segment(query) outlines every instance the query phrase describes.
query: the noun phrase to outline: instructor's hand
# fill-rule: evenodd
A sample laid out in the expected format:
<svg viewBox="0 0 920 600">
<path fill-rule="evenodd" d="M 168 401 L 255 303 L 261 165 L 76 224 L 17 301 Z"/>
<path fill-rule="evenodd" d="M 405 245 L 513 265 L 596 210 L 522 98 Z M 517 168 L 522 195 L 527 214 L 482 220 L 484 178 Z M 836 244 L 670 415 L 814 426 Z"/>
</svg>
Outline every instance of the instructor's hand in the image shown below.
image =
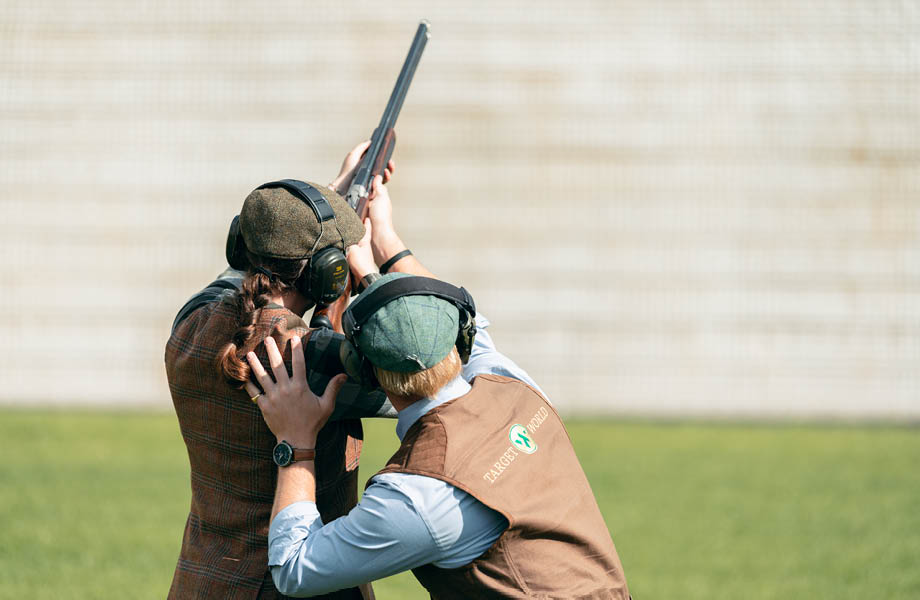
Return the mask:
<svg viewBox="0 0 920 600">
<path fill-rule="evenodd" d="M 250 382 L 246 382 L 246 391 L 253 397 L 257 397 L 257 402 L 266 423 L 279 441 L 285 440 L 297 448 L 314 448 L 317 434 L 326 422 L 333 411 L 337 394 L 346 379 L 345 375 L 339 375 L 330 380 L 322 396 L 318 397 L 311 391 L 307 382 L 304 354 L 300 337 L 291 338 L 293 377 L 288 377 L 281 353 L 272 337 L 265 338 L 265 345 L 274 379 L 267 373 L 254 352 L 247 353 L 247 360 L 264 392 L 260 393 L 256 386 Z"/>
</svg>

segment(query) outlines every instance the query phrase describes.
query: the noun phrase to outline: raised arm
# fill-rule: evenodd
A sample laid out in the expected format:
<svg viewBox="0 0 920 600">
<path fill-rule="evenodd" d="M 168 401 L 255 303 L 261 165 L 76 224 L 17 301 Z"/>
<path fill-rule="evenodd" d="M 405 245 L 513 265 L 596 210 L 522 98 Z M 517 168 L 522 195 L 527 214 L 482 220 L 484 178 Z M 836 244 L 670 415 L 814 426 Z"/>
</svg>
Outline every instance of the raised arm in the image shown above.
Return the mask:
<svg viewBox="0 0 920 600">
<path fill-rule="evenodd" d="M 350 248 L 347 254 L 350 267 L 355 275 L 355 279 L 359 281 L 369 273 L 377 272 L 382 265 L 388 266 L 387 272 L 399 272 L 428 277 L 437 278 L 414 255 L 405 252 L 407 247 L 395 230 L 392 219 L 392 203 L 382 179 L 379 175 L 373 181 L 373 191 L 368 207 L 368 217 L 364 222 L 366 230 L 365 238 L 357 245 Z M 400 253 L 404 254 L 393 262 Z"/>
</svg>

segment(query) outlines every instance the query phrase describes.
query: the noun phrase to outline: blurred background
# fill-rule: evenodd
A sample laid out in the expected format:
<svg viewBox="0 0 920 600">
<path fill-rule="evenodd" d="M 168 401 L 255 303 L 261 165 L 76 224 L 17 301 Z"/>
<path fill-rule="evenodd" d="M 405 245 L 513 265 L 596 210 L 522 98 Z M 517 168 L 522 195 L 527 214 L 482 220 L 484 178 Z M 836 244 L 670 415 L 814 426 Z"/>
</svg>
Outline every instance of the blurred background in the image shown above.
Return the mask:
<svg viewBox="0 0 920 600">
<path fill-rule="evenodd" d="M 11 0 L 0 5 L 0 335 L 6 352 L 0 372 L 0 404 L 170 407 L 162 357 L 172 319 L 183 302 L 224 268 L 223 247 L 229 222 L 250 190 L 266 181 L 290 176 L 325 183 L 333 178 L 345 153 L 375 128 L 420 17 L 431 20 L 432 34 L 398 124 L 397 173 L 391 186 L 397 224 L 410 248 L 437 274 L 472 291 L 501 349 L 527 369 L 566 414 L 855 419 L 918 419 L 920 408 L 920 5 L 915 1 L 700 2 L 553 2 L 397 3 L 165 1 L 149 2 Z"/>
<path fill-rule="evenodd" d="M 920 0 L 390 2 L 6 0 L 0 4 L 0 343 L 0 599 L 165 598 L 172 576 L 189 505 L 188 461 L 165 381 L 162 352 L 178 307 L 224 268 L 224 237 L 246 194 L 263 182 L 290 176 L 325 183 L 334 177 L 345 153 L 375 128 L 420 18 L 430 19 L 433 32 L 398 122 L 397 173 L 390 187 L 403 240 L 437 275 L 471 290 L 499 348 L 527 369 L 561 410 L 637 598 L 919 598 L 920 478 L 920 165 Z M 361 479 L 383 465 L 397 443 L 391 421 L 367 419 Z M 378 598 L 427 598 L 410 575 L 376 582 Z"/>
</svg>

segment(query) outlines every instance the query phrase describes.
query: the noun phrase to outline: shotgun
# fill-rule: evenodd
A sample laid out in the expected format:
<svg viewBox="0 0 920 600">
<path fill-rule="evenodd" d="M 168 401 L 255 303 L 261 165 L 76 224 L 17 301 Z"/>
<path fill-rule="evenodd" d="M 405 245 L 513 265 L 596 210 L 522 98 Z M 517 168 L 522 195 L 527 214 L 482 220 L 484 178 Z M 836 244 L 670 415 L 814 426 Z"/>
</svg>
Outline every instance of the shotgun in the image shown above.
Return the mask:
<svg viewBox="0 0 920 600">
<path fill-rule="evenodd" d="M 394 128 L 423 51 L 430 36 L 430 26 L 427 20 L 422 20 L 418 27 L 401 70 L 380 121 L 371 138 L 371 142 L 356 170 L 345 197 L 348 204 L 355 210 L 362 222 L 367 215 L 367 208 L 372 180 L 383 172 L 391 157 L 395 146 L 396 138 Z M 350 276 L 345 291 L 336 301 L 327 305 L 316 305 L 309 327 L 316 328 L 326 327 L 342 333 L 341 318 L 351 294 L 352 284 Z"/>
</svg>

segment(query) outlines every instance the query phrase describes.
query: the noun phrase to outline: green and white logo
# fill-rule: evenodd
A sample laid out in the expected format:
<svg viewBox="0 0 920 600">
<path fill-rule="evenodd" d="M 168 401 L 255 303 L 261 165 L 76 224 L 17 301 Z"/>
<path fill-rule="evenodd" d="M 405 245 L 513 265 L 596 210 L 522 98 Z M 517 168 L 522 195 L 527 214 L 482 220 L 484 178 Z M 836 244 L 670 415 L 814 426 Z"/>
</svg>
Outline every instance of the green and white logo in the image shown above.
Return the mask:
<svg viewBox="0 0 920 600">
<path fill-rule="evenodd" d="M 530 454 L 534 453 L 537 449 L 537 445 L 530 435 L 525 427 L 519 424 L 515 424 L 510 429 L 509 434 L 509 438 L 515 448 L 525 453 Z"/>
</svg>

